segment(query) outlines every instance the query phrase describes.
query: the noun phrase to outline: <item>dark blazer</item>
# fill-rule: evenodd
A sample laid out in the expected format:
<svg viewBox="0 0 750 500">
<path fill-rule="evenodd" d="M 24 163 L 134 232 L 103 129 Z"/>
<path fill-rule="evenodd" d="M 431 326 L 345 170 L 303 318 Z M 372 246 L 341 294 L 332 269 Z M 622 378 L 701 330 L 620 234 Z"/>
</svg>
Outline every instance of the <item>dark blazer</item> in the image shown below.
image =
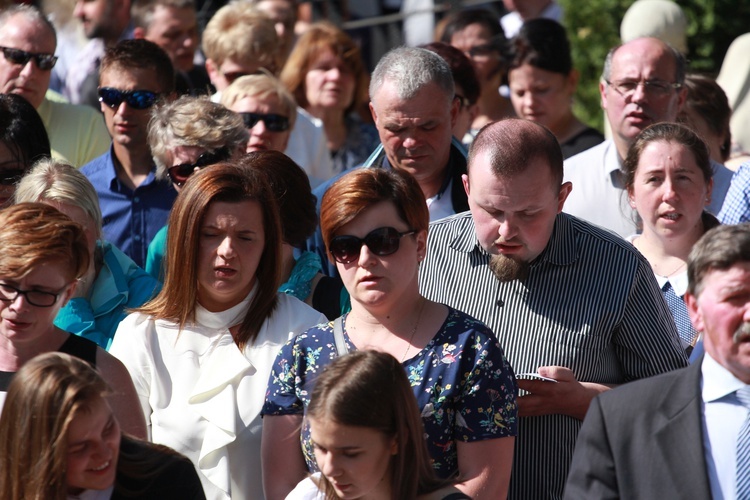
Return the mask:
<svg viewBox="0 0 750 500">
<path fill-rule="evenodd" d="M 579 434 L 564 495 L 565 499 L 646 499 L 650 500 L 685 499 L 710 499 L 711 495 L 703 449 L 700 381 L 702 358 L 689 367 L 653 377 L 629 383 L 600 395 L 593 399 Z"/>
</svg>

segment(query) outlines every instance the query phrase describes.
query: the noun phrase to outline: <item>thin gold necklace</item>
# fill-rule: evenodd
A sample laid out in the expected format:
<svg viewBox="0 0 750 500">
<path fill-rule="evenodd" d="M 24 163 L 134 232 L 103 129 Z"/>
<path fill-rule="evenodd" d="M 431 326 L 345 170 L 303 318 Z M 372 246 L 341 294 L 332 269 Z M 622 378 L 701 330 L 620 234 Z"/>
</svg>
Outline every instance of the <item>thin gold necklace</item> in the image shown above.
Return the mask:
<svg viewBox="0 0 750 500">
<path fill-rule="evenodd" d="M 413 328 L 411 331 L 409 339 L 406 350 L 402 356 L 401 363 L 405 361 L 407 355 L 410 350 L 412 343 L 414 337 L 416 333 L 420 323 L 422 314 L 425 304 L 427 300 L 423 296 L 420 308 L 417 319 Z"/>
</svg>

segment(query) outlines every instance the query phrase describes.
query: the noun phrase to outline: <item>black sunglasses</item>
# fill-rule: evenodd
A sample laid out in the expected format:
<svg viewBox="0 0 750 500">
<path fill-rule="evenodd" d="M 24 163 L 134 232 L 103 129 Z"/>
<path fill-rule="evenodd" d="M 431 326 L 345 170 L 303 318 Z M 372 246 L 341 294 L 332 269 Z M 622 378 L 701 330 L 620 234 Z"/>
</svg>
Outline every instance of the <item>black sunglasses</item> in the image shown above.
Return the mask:
<svg viewBox="0 0 750 500">
<path fill-rule="evenodd" d="M 375 255 L 382 256 L 390 255 L 398 251 L 400 243 L 400 239 L 405 236 L 416 233 L 416 230 L 412 230 L 401 232 L 392 227 L 383 227 L 372 230 L 363 239 L 352 235 L 343 235 L 334 237 L 330 243 L 330 253 L 337 262 L 344 264 L 348 264 L 354 261 L 359 257 L 362 245 L 366 245 Z"/>
<path fill-rule="evenodd" d="M 124 100 L 128 105 L 134 109 L 141 110 L 147 109 L 154 105 L 160 95 L 158 93 L 146 90 L 123 91 L 110 87 L 102 87 L 98 89 L 99 101 L 103 103 L 109 107 L 114 109 L 119 107 Z"/>
<path fill-rule="evenodd" d="M 15 169 L 0 169 L 0 185 L 5 186 L 10 186 L 14 185 L 23 177 L 27 170 L 20 168 Z"/>
<path fill-rule="evenodd" d="M 13 64 L 25 65 L 33 58 L 38 68 L 42 70 L 49 71 L 55 66 L 58 58 L 54 54 L 38 53 L 34 53 L 18 49 L 5 47 L 0 46 L 0 51 L 2 51 L 5 58 Z"/>
<path fill-rule="evenodd" d="M 262 120 L 269 131 L 276 132 L 282 132 L 288 130 L 290 125 L 288 117 L 276 114 L 265 114 L 246 112 L 240 112 L 239 114 L 242 118 L 247 129 L 253 128 L 258 122 Z"/>
<path fill-rule="evenodd" d="M 7 303 L 11 303 L 15 301 L 19 295 L 23 295 L 28 303 L 37 307 L 51 307 L 56 303 L 59 297 L 65 290 L 65 288 L 59 292 L 56 293 L 37 290 L 23 290 L 9 284 L 4 283 L 0 283 L 0 301 Z"/>
<path fill-rule="evenodd" d="M 229 159 L 231 155 L 228 147 L 225 146 L 212 152 L 205 152 L 193 163 L 184 163 L 169 168 L 167 173 L 171 181 L 179 187 L 183 186 L 190 176 L 194 173 L 196 169 L 200 169 Z"/>
</svg>

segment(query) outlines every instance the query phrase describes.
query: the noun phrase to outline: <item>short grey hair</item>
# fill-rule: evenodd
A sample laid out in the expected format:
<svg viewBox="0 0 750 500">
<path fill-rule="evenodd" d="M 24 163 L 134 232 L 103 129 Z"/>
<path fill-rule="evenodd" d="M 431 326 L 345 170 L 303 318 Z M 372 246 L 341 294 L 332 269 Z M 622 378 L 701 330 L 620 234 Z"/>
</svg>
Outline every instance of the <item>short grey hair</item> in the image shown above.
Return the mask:
<svg viewBox="0 0 750 500">
<path fill-rule="evenodd" d="M 197 97 L 185 95 L 176 100 L 159 105 L 152 110 L 151 117 L 148 128 L 148 141 L 156 167 L 155 176 L 159 179 L 167 179 L 167 171 L 172 165 L 168 164 L 168 157 L 175 148 L 181 146 L 195 146 L 211 151 L 227 146 L 232 152 L 240 149 L 245 150 L 249 135 L 241 117 L 218 103 L 214 103 L 206 96 Z"/>
<path fill-rule="evenodd" d="M 57 41 L 56 29 L 48 17 L 37 8 L 31 5 L 21 4 L 15 4 L 0 10 L 0 29 L 4 28 L 9 19 L 16 15 L 22 15 L 28 20 L 39 24 L 47 28 L 52 36 L 56 47 Z"/>
<path fill-rule="evenodd" d="M 390 51 L 381 58 L 373 72 L 369 89 L 369 95 L 371 100 L 383 84 L 387 81 L 395 84 L 399 98 L 404 99 L 411 99 L 421 89 L 428 84 L 433 83 L 443 90 L 452 99 L 455 93 L 454 83 L 450 67 L 445 60 L 434 52 L 422 48 L 404 47 L 399 47 Z"/>
<path fill-rule="evenodd" d="M 675 62 L 675 83 L 679 83 L 680 85 L 684 85 L 687 69 L 687 62 L 685 56 L 678 50 L 673 47 L 668 43 L 661 40 L 655 39 L 662 43 L 669 53 L 670 52 Z M 619 44 L 610 49 L 605 58 L 602 74 L 601 78 L 603 82 L 610 82 L 611 77 L 612 65 L 614 54 L 625 44 Z"/>
<path fill-rule="evenodd" d="M 43 203 L 48 202 L 62 203 L 80 208 L 94 221 L 96 238 L 100 240 L 102 232 L 102 216 L 97 193 L 94 187 L 88 179 L 81 171 L 69 164 L 55 159 L 44 159 L 39 161 L 22 177 L 17 186 L 14 196 L 14 203 L 35 202 Z"/>
<path fill-rule="evenodd" d="M 750 222 L 736 225 L 719 225 L 706 232 L 693 247 L 688 258 L 688 278 L 689 282 L 687 292 L 696 297 L 702 293 L 704 277 L 711 271 L 718 270 L 726 270 L 739 263 L 750 262 Z"/>
</svg>

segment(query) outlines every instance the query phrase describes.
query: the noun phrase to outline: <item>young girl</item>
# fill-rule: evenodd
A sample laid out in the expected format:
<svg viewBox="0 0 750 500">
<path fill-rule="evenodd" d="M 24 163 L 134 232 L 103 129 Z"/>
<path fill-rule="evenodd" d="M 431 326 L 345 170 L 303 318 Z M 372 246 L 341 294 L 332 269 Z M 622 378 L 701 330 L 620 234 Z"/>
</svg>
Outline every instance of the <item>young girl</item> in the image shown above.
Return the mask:
<svg viewBox="0 0 750 500">
<path fill-rule="evenodd" d="M 403 367 L 392 355 L 378 351 L 366 350 L 351 353 L 336 359 L 320 375 L 313 391 L 307 414 L 317 463 L 321 471 L 305 479 L 288 495 L 287 500 L 384 499 L 456 500 L 469 498 L 445 481 L 438 479 L 433 470 L 423 436 L 424 432 L 417 403 Z"/>
<path fill-rule="evenodd" d="M 9 500 L 46 499 L 73 499 L 100 500 L 125 498 L 154 499 L 205 499 L 197 473 L 189 460 L 168 448 L 143 442 L 122 434 L 118 423 L 105 397 L 110 390 L 99 374 L 85 361 L 67 354 L 55 352 L 41 355 L 26 363 L 16 374 L 10 386 L 0 422 L 0 498 Z"/>
</svg>

